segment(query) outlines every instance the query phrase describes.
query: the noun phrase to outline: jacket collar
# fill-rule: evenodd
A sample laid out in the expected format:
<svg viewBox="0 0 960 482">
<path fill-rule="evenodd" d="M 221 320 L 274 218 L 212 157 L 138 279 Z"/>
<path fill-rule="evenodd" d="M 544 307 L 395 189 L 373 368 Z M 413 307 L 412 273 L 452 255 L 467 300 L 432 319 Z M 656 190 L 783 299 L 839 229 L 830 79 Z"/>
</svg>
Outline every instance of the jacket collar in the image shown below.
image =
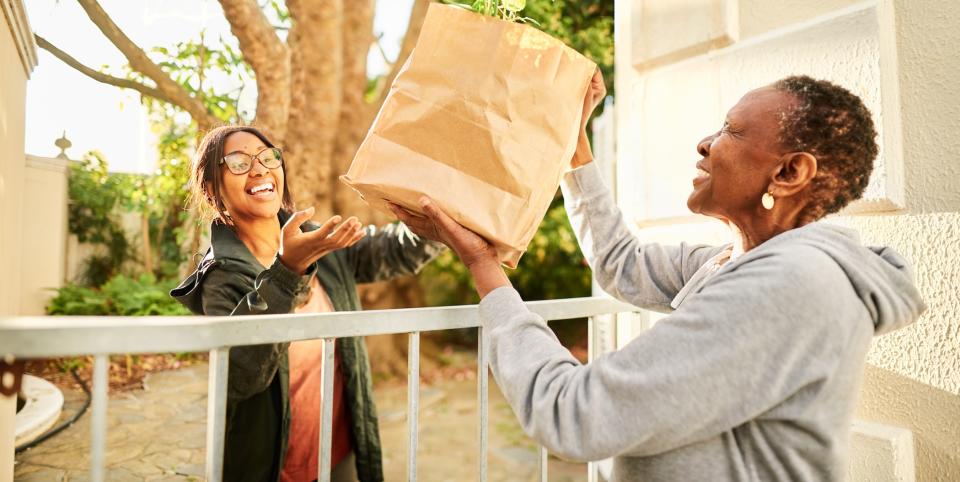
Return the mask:
<svg viewBox="0 0 960 482">
<path fill-rule="evenodd" d="M 203 261 L 210 259 L 222 264 L 246 266 L 250 270 L 262 270 L 261 264 L 237 235 L 234 229 L 220 221 L 214 221 L 211 225 L 211 246 Z M 290 217 L 290 213 L 281 209 L 278 215 L 278 221 L 282 227 Z"/>
</svg>

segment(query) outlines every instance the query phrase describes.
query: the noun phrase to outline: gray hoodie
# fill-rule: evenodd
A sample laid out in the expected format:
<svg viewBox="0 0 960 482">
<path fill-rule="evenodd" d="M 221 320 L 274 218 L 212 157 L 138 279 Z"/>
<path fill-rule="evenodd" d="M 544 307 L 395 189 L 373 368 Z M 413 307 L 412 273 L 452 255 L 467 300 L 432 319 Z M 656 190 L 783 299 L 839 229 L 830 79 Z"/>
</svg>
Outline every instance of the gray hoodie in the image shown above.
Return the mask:
<svg viewBox="0 0 960 482">
<path fill-rule="evenodd" d="M 506 286 L 489 293 L 480 304 L 481 317 L 488 330 L 492 372 L 526 432 L 556 455 L 581 462 L 614 457 L 614 480 L 656 481 L 841 480 L 844 473 L 849 431 L 866 354 L 872 337 L 912 323 L 925 309 L 905 261 L 889 248 L 863 248 L 853 231 L 818 222 L 782 234 L 722 265 L 729 247 L 647 245 L 630 232 L 593 164 L 568 174 L 562 183 L 568 212 L 583 251 L 604 291 L 628 303 L 671 313 L 620 350 L 582 366 L 562 347 L 542 319 L 528 310 L 515 290 Z"/>
</svg>

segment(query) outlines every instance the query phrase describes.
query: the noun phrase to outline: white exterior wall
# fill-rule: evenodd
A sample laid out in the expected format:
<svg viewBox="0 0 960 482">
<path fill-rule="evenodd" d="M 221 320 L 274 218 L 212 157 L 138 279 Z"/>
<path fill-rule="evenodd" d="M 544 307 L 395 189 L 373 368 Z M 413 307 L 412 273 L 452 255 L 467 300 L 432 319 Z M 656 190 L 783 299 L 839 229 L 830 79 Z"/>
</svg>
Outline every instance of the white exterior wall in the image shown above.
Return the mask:
<svg viewBox="0 0 960 482">
<path fill-rule="evenodd" d="M 22 266 L 20 281 L 20 302 L 19 315 L 44 315 L 46 304 L 54 294 L 53 289 L 61 287 L 65 281 L 67 226 L 67 160 L 26 156 L 26 164 L 23 197 L 23 206 L 28 211 L 22 214 L 21 242 Z"/>
<path fill-rule="evenodd" d="M 724 114 L 745 92 L 787 75 L 803 73 L 841 83 L 862 97 L 874 113 L 880 135 L 881 154 L 864 201 L 832 220 L 858 229 L 866 243 L 892 245 L 916 265 L 919 286 L 931 309 L 917 324 L 876 340 L 870 353 L 858 413 L 854 432 L 850 476 L 852 480 L 912 480 L 914 472 L 918 480 L 960 480 L 960 165 L 960 136 L 960 62 L 952 50 L 960 41 L 960 3 L 931 0 L 885 0 L 862 2 L 847 0 L 617 0 L 617 201 L 643 237 L 659 242 L 697 241 L 719 243 L 730 240 L 725 228 L 717 222 L 690 215 L 685 205 L 698 158 L 695 143 L 720 127 Z M 621 342 L 637 332 L 618 333 Z"/>
<path fill-rule="evenodd" d="M 23 190 L 25 171 L 24 138 L 26 82 L 36 62 L 36 48 L 21 0 L 0 0 L 0 262 L 5 274 L 0 279 L 0 315 L 18 314 L 20 298 L 18 273 L 21 269 L 21 242 L 19 230 L 22 222 Z M 14 419 L 16 403 L 15 397 L 0 397 L 0 482 L 12 481 L 14 456 Z"/>
</svg>

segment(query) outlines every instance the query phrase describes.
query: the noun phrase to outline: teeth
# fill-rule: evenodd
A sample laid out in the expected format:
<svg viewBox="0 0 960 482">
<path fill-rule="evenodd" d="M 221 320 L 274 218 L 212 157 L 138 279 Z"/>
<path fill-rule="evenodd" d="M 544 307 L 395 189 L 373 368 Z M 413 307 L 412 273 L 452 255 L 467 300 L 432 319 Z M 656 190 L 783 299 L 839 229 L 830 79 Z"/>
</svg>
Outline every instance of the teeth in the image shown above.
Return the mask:
<svg viewBox="0 0 960 482">
<path fill-rule="evenodd" d="M 709 172 L 706 171 L 702 169 L 698 168 L 697 171 L 699 176 L 705 177 L 709 177 L 710 176 Z"/>
<path fill-rule="evenodd" d="M 253 187 L 250 191 L 251 194 L 255 194 L 259 192 L 268 190 L 273 191 L 274 187 L 272 183 L 266 183 L 268 184 L 263 184 Z"/>
</svg>

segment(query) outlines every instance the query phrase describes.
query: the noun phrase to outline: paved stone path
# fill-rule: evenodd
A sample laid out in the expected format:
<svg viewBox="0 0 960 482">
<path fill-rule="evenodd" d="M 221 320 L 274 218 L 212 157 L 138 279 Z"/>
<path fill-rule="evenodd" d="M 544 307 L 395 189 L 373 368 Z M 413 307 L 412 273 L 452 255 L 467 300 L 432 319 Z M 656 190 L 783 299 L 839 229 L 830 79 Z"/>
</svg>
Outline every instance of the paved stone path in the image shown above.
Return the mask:
<svg viewBox="0 0 960 482">
<path fill-rule="evenodd" d="M 145 381 L 145 389 L 111 396 L 108 413 L 107 481 L 202 481 L 204 469 L 207 365 L 198 365 L 181 370 L 151 374 Z M 476 481 L 477 469 L 476 383 L 471 380 L 443 382 L 421 388 L 420 441 L 418 453 L 418 481 Z M 15 481 L 89 481 L 89 410 L 76 424 L 52 438 L 16 457 Z M 490 385 L 488 480 L 493 481 L 532 481 L 536 479 L 537 456 L 535 445 L 525 437 L 495 384 Z M 383 440 L 385 475 L 387 481 L 406 480 L 406 385 L 377 386 L 376 397 L 381 416 L 381 435 Z M 586 480 L 585 467 L 550 458 L 550 481 Z M 81 407 L 84 397 L 82 392 L 67 392 L 63 420 Z"/>
<path fill-rule="evenodd" d="M 145 389 L 112 395 L 109 402 L 106 458 L 107 464 L 106 479 L 110 481 L 131 481 L 202 480 L 204 471 L 207 376 L 206 364 L 181 370 L 149 375 L 145 381 Z M 16 456 L 15 481 L 89 481 L 90 413 L 89 409 L 74 425 L 38 446 Z M 85 398 L 82 392 L 67 392 L 65 408 L 61 421 L 77 411 Z"/>
</svg>

